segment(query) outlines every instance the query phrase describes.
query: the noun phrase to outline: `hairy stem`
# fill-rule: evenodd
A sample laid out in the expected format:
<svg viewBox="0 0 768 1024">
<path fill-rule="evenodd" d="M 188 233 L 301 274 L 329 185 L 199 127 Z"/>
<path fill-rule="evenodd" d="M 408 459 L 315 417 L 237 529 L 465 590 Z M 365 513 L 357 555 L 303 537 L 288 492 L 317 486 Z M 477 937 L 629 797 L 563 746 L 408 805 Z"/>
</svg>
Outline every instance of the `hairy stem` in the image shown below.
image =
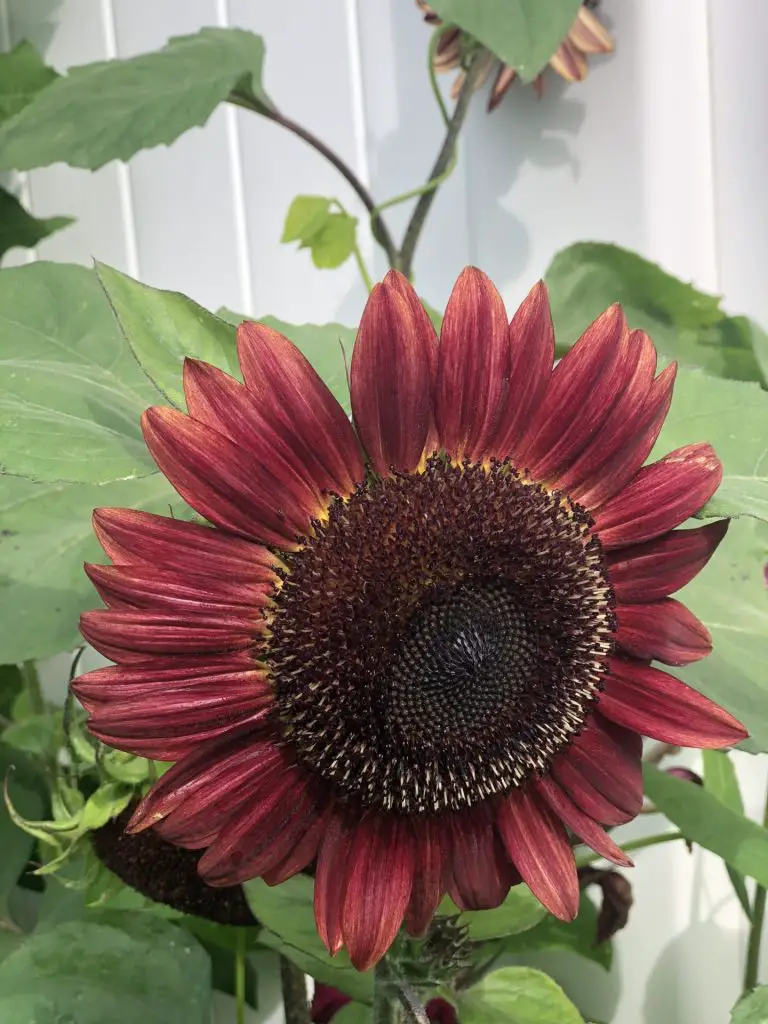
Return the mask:
<svg viewBox="0 0 768 1024">
<path fill-rule="evenodd" d="M 472 58 L 452 115 L 450 119 L 442 146 L 429 177 L 430 183 L 437 182 L 434 186 L 422 194 L 414 209 L 406 229 L 399 257 L 399 268 L 407 277 L 411 276 L 414 253 L 427 217 L 443 176 L 451 163 L 459 134 L 466 118 L 477 79 L 482 70 L 486 51 L 480 47 Z"/>
<path fill-rule="evenodd" d="M 386 960 L 381 960 L 374 969 L 374 991 L 372 1024 L 399 1024 L 400 1017 L 396 989 L 392 982 Z"/>
<path fill-rule="evenodd" d="M 390 266 L 397 266 L 398 254 L 396 246 L 383 219 L 377 213 L 374 217 L 376 204 L 367 188 L 345 161 L 319 138 L 299 124 L 272 108 L 264 107 L 245 94 L 234 91 L 228 96 L 228 101 L 235 105 L 259 114 L 278 124 L 308 144 L 332 164 L 350 185 L 371 215 L 371 224 L 374 237 L 386 253 Z"/>
<path fill-rule="evenodd" d="M 743 988 L 745 994 L 757 985 L 763 928 L 766 906 L 766 887 L 757 884 L 752 905 L 750 923 Z M 768 828 L 768 795 L 767 793 L 763 817 L 763 826 Z"/>
<path fill-rule="evenodd" d="M 305 980 L 303 971 L 288 959 L 280 956 L 280 965 L 281 981 L 285 1020 L 286 1024 L 309 1024 L 310 1019 Z"/>
<path fill-rule="evenodd" d="M 685 838 L 681 832 L 671 832 L 642 838 L 621 844 L 621 848 L 624 852 L 628 852 L 669 842 L 681 840 Z M 576 867 L 581 868 L 605 858 L 600 854 L 595 852 L 591 852 L 576 858 Z"/>
</svg>

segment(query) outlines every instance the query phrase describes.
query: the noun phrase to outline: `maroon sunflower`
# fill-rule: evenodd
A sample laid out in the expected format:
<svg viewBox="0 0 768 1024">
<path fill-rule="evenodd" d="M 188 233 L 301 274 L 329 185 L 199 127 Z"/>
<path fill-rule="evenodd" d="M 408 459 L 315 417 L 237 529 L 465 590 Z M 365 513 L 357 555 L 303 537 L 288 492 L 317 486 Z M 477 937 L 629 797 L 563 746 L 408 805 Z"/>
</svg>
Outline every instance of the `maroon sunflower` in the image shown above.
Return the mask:
<svg viewBox="0 0 768 1024">
<path fill-rule="evenodd" d="M 446 890 L 461 908 L 493 908 L 521 877 L 553 914 L 568 920 L 577 913 L 579 888 L 568 829 L 612 862 L 630 862 L 601 827 L 629 821 L 642 807 L 641 734 L 686 746 L 721 747 L 741 741 L 746 731 L 728 713 L 650 662 L 681 665 L 706 656 L 711 646 L 706 628 L 671 596 L 705 565 L 725 533 L 727 522 L 674 530 L 711 497 L 721 478 L 721 464 L 708 444 L 691 445 L 644 466 L 670 405 L 675 367 L 656 376 L 655 348 L 644 332 L 629 331 L 618 306 L 601 315 L 553 370 L 554 338 L 545 287 L 537 284 L 509 324 L 501 297 L 481 271 L 466 269 L 453 289 L 439 339 L 407 279 L 392 271 L 369 297 L 352 355 L 350 378 L 354 427 L 302 354 L 288 340 L 261 324 L 245 323 L 237 334 L 244 385 L 204 362 L 186 361 L 185 384 L 189 413 L 154 407 L 144 415 L 145 438 L 157 463 L 183 498 L 216 528 L 128 510 L 97 510 L 95 528 L 113 565 L 87 567 L 108 608 L 83 615 L 84 637 L 117 665 L 88 673 L 75 683 L 94 735 L 116 748 L 175 763 L 132 815 L 129 831 L 155 827 L 166 840 L 203 852 L 198 869 L 210 885 L 227 886 L 258 876 L 275 885 L 314 863 L 316 926 L 332 953 L 345 944 L 356 967 L 367 969 L 386 953 L 404 919 L 410 932 L 422 935 Z"/>
</svg>

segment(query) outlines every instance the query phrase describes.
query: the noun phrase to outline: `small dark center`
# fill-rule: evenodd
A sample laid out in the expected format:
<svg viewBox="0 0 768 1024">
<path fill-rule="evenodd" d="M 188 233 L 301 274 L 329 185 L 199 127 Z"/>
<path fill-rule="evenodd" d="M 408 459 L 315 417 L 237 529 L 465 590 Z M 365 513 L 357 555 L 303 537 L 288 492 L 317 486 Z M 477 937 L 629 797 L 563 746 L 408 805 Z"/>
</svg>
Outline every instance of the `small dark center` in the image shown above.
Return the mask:
<svg viewBox="0 0 768 1024">
<path fill-rule="evenodd" d="M 599 691 L 615 625 L 612 594 L 599 541 L 591 534 L 589 514 L 562 495 L 526 481 L 510 464 L 456 466 L 434 457 L 424 473 L 367 482 L 348 501 L 334 500 L 328 521 L 316 524 L 315 536 L 289 559 L 284 583 L 277 597 L 267 655 L 275 687 L 277 715 L 283 734 L 303 763 L 345 798 L 406 813 L 432 813 L 467 806 L 522 784 L 533 772 L 541 772 L 581 729 Z"/>
</svg>

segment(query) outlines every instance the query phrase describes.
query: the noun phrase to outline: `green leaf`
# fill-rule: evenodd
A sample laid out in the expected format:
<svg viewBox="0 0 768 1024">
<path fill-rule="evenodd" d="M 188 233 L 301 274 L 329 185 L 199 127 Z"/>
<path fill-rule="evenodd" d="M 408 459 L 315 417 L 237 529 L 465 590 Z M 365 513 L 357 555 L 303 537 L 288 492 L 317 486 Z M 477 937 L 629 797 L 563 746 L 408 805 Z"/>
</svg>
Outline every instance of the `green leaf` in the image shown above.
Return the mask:
<svg viewBox="0 0 768 1024">
<path fill-rule="evenodd" d="M 568 33 L 580 7 L 582 0 L 484 0 L 480 3 L 475 0 L 430 0 L 430 5 L 445 21 L 454 23 L 482 43 L 507 64 L 516 70 L 524 81 L 531 81 L 545 65 Z"/>
<path fill-rule="evenodd" d="M 715 518 L 745 515 L 768 520 L 768 393 L 755 384 L 715 378 L 700 370 L 680 369 L 676 380 L 672 405 L 651 457 L 655 459 L 681 446 L 698 441 L 710 441 L 723 464 L 724 476 L 717 492 L 700 514 L 704 517 Z"/>
<path fill-rule="evenodd" d="M 127 160 L 140 150 L 171 143 L 188 129 L 205 123 L 218 105 L 236 91 L 263 109 L 273 106 L 260 85 L 264 50 L 262 38 L 242 29 L 202 28 L 198 34 L 173 38 L 159 51 L 122 60 L 105 61 L 74 68 L 38 94 L 24 109 L 0 126 L 0 170 L 23 170 L 61 162 L 94 170 L 114 159 Z"/>
<path fill-rule="evenodd" d="M 458 1016 L 462 1024 L 500 1024 L 504 1022 L 515 1024 L 583 1024 L 583 1019 L 576 1008 L 557 984 L 541 971 L 526 967 L 508 967 L 493 972 L 485 977 L 480 983 L 460 995 L 458 1006 Z"/>
<path fill-rule="evenodd" d="M 7 780 L 9 797 L 13 806 L 26 818 L 37 819 L 44 813 L 43 784 L 32 763 L 19 752 L 0 742 L 0 786 Z M 8 899 L 28 861 L 34 845 L 34 839 L 13 823 L 4 800 L 0 796 L 0 920 L 8 915 Z"/>
<path fill-rule="evenodd" d="M 102 561 L 104 556 L 91 525 L 92 509 L 101 506 L 126 507 L 168 514 L 170 507 L 178 518 L 190 512 L 161 475 L 156 475 L 143 479 L 106 485 L 42 484 L 0 474 L 0 620 L 4 624 L 0 636 L 0 662 L 16 662 L 43 657 L 74 648 L 81 640 L 78 630 L 78 618 L 81 611 L 101 606 L 98 595 L 83 571 L 83 561 Z"/>
<path fill-rule="evenodd" d="M 301 195 L 294 198 L 286 216 L 281 243 L 288 243 L 298 241 L 305 245 L 324 224 L 330 212 L 331 199 L 325 197 L 312 195 Z"/>
<path fill-rule="evenodd" d="M 743 803 L 734 765 L 727 752 L 716 750 L 702 750 L 704 773 L 704 787 L 724 804 L 740 815 L 744 813 Z M 743 876 L 729 865 L 725 866 L 739 902 L 747 918 L 751 921 L 752 911 L 750 899 Z"/>
<path fill-rule="evenodd" d="M 319 196 L 308 195 L 295 197 L 287 214 L 281 241 L 285 243 L 298 241 L 301 248 L 310 248 L 315 267 L 331 269 L 339 266 L 354 252 L 357 220 L 344 211 L 332 212 L 332 207 L 337 201 Z"/>
<path fill-rule="evenodd" d="M 17 664 L 0 665 L 0 717 L 7 719 L 11 717 L 14 704 L 19 695 L 23 692 L 24 683 L 22 675 L 18 665 Z"/>
<path fill-rule="evenodd" d="M 644 330 L 649 334 L 660 353 L 681 363 L 702 368 L 712 375 L 743 380 L 765 382 L 753 349 L 753 336 L 744 318 L 728 318 L 720 308 L 720 297 L 706 294 L 669 274 L 657 265 L 628 250 L 610 244 L 583 242 L 572 245 L 556 254 L 545 275 L 550 297 L 560 354 L 576 341 L 587 325 L 614 302 L 621 302 L 630 327 Z"/>
<path fill-rule="evenodd" d="M 82 815 L 80 825 L 82 829 L 92 831 L 100 828 L 123 811 L 130 801 L 133 795 L 132 789 L 120 783 L 104 783 L 87 800 Z"/>
<path fill-rule="evenodd" d="M 258 938 L 260 942 L 285 956 L 319 981 L 333 986 L 346 993 L 359 1002 L 371 1003 L 373 987 L 372 972 L 359 973 L 353 968 L 345 950 L 340 951 L 335 957 L 331 957 L 317 934 L 313 906 L 314 881 L 303 875 L 297 875 L 278 886 L 270 887 L 262 879 L 255 879 L 244 884 L 245 894 L 252 912 L 265 927 Z"/>
<path fill-rule="evenodd" d="M 55 217 L 47 219 L 37 219 L 27 212 L 14 195 L 0 187 L 0 260 L 10 250 L 17 247 L 30 248 L 53 233 L 73 223 L 73 219 L 68 217 Z"/>
<path fill-rule="evenodd" d="M 613 951 L 611 941 L 596 944 L 598 910 L 590 898 L 582 892 L 578 917 L 570 922 L 563 922 L 549 914 L 534 927 L 517 935 L 511 936 L 503 940 L 502 945 L 505 954 L 515 954 L 552 949 L 561 949 L 573 952 L 586 959 L 592 960 L 606 970 L 610 970 Z"/>
<path fill-rule="evenodd" d="M 333 1013 L 333 1018 L 334 1024 L 369 1024 L 371 1017 L 371 1012 L 369 1007 L 364 1004 L 352 1001 Z"/>
<path fill-rule="evenodd" d="M 0 463 L 4 471 L 38 480 L 96 483 L 146 476 L 156 469 L 141 436 L 139 421 L 142 411 L 159 396 L 144 376 L 120 334 L 94 274 L 85 267 L 39 262 L 0 273 L 0 429 L 3 439 Z"/>
<path fill-rule="evenodd" d="M 768 986 L 760 986 L 744 997 L 737 1003 L 732 1012 L 731 1019 L 731 1024 L 768 1024 Z"/>
<path fill-rule="evenodd" d="M 12 51 L 0 54 L 0 122 L 5 121 L 25 107 L 35 96 L 41 90 L 59 77 L 52 68 L 46 66 L 30 42 L 25 40 L 19 43 Z"/>
<path fill-rule="evenodd" d="M 97 263 L 96 268 L 99 280 L 107 296 L 122 335 L 140 366 L 163 395 L 178 408 L 186 408 L 181 378 L 184 358 L 190 356 L 212 364 L 232 375 L 239 377 L 234 331 L 229 323 L 212 314 L 184 295 L 147 286 L 103 264 Z"/>
<path fill-rule="evenodd" d="M 747 818 L 728 808 L 704 788 L 672 776 L 647 763 L 644 767 L 645 792 L 654 805 L 691 841 L 711 851 L 746 877 L 755 877 L 761 885 L 768 886 L 768 831 Z"/>
<path fill-rule="evenodd" d="M 271 316 L 259 317 L 260 322 L 284 335 L 298 347 L 309 361 L 347 413 L 351 410 L 345 360 L 350 360 L 356 334 L 356 329 L 333 323 L 321 325 L 307 324 L 297 325 L 285 322 Z M 245 320 L 254 319 L 221 307 L 216 314 L 227 322 L 237 326 Z"/>
<path fill-rule="evenodd" d="M 125 752 L 116 750 L 107 750 L 100 762 L 102 767 L 106 773 L 119 782 L 134 786 L 148 780 L 150 776 L 149 762 L 146 758 L 129 754 Z"/>
<path fill-rule="evenodd" d="M 546 916 L 547 911 L 526 886 L 521 884 L 513 887 L 502 904 L 498 907 L 490 910 L 464 912 L 461 916 L 461 924 L 468 926 L 469 937 L 474 941 L 478 942 L 525 932 L 539 923 Z M 446 897 L 437 912 L 449 915 L 459 913 L 458 908 Z"/>
<path fill-rule="evenodd" d="M 34 756 L 43 757 L 51 757 L 55 753 L 61 733 L 61 714 L 40 713 L 26 718 L 22 721 L 13 723 L 3 730 L 0 736 L 2 742 L 13 748 Z"/>
<path fill-rule="evenodd" d="M 768 525 L 751 519 L 731 521 L 728 533 L 706 568 L 676 596 L 707 625 L 713 636 L 713 652 L 707 657 L 683 668 L 675 668 L 674 674 L 727 709 L 743 723 L 750 733 L 750 739 L 740 746 L 753 752 L 768 750 L 768 680 L 765 670 L 768 659 L 768 598 L 762 569 L 768 560 Z"/>
<path fill-rule="evenodd" d="M 210 965 L 206 954 L 192 936 L 171 924 L 145 913 L 91 911 L 83 920 L 66 922 L 33 936 L 0 964 L 0 1019 L 35 1024 L 61 1024 L 65 1021 L 80 1024 L 137 1024 L 209 1024 L 211 1012 Z"/>
</svg>

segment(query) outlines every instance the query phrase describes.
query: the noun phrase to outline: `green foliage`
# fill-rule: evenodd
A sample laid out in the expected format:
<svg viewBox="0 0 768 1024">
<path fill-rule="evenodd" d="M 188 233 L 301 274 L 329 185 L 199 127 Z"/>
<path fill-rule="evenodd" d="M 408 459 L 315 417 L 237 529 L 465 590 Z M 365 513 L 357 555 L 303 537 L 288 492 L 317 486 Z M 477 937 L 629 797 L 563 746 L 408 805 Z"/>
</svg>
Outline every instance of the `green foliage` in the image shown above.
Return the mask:
<svg viewBox="0 0 768 1024">
<path fill-rule="evenodd" d="M 259 937 L 262 944 L 285 956 L 315 978 L 348 994 L 358 1002 L 371 1003 L 373 980 L 371 972 L 359 973 L 353 968 L 344 949 L 332 958 L 318 936 L 314 916 L 313 903 L 314 881 L 306 876 L 298 875 L 275 887 L 269 887 L 262 879 L 254 879 L 243 886 L 251 911 L 265 927 Z"/>
<path fill-rule="evenodd" d="M 503 903 L 497 908 L 481 911 L 468 911 L 461 913 L 459 924 L 467 926 L 469 939 L 478 942 L 517 934 L 531 929 L 546 917 L 547 911 L 526 885 L 519 884 L 511 888 Z M 460 913 L 449 897 L 445 897 L 439 908 L 438 913 L 450 916 Z"/>
<path fill-rule="evenodd" d="M 21 111 L 35 97 L 37 93 L 59 77 L 52 68 L 46 66 L 32 45 L 26 40 L 20 43 L 11 51 L 0 54 L 0 123 Z"/>
<path fill-rule="evenodd" d="M 731 1017 L 731 1024 L 768 1024 L 768 986 L 759 986 L 739 1001 L 733 1009 Z"/>
<path fill-rule="evenodd" d="M 519 1024 L 583 1024 L 583 1019 L 578 1011 L 559 986 L 543 972 L 527 967 L 508 967 L 493 972 L 485 977 L 481 982 L 460 995 L 458 1003 L 458 1016 L 462 1024 L 498 1024 L 502 1021 Z"/>
<path fill-rule="evenodd" d="M 44 784 L 31 761 L 20 752 L 0 742 L 0 784 L 7 783 L 9 800 L 26 816 L 37 819 L 45 811 Z M 30 857 L 35 839 L 19 829 L 13 822 L 4 801 L 0 799 L 0 934 L 2 934 L 2 921 L 8 918 L 8 899 Z"/>
<path fill-rule="evenodd" d="M 72 69 L 40 92 L 22 109 L 0 127 L 0 170 L 22 170 L 61 162 L 94 170 L 114 159 L 127 160 L 140 150 L 171 143 L 188 129 L 205 123 L 216 107 L 233 93 L 247 98 L 248 103 L 264 110 L 272 106 L 261 85 L 264 46 L 261 38 L 242 29 L 203 28 L 197 34 L 173 38 L 159 51 L 122 60 L 99 62 Z"/>
<path fill-rule="evenodd" d="M 47 219 L 37 219 L 28 213 L 12 193 L 0 187 L 0 259 L 10 250 L 17 247 L 30 248 L 48 236 L 72 223 L 74 219 L 67 217 L 55 217 Z"/>
<path fill-rule="evenodd" d="M 582 892 L 579 913 L 573 922 L 563 922 L 549 914 L 534 927 L 519 934 L 507 937 L 500 944 L 505 954 L 515 954 L 552 949 L 568 950 L 586 959 L 592 960 L 607 971 L 611 967 L 613 952 L 612 942 L 608 941 L 596 945 L 598 910 L 590 898 Z"/>
<path fill-rule="evenodd" d="M 42 481 L 70 481 L 100 483 L 149 475 L 155 466 L 146 449 L 139 426 L 140 412 L 158 396 L 139 369 L 119 332 L 94 274 L 83 267 L 42 262 L 0 272 L 0 430 L 4 439 L 0 459 L 4 471 Z"/>
<path fill-rule="evenodd" d="M 687 839 L 713 852 L 743 875 L 755 878 L 763 886 L 768 885 L 768 831 L 725 805 L 709 791 L 699 786 L 672 776 L 647 763 L 644 767 L 645 792 L 656 808 L 674 823 Z"/>
<path fill-rule="evenodd" d="M 743 815 L 744 811 L 742 798 L 734 765 L 728 753 L 717 750 L 703 750 L 702 754 L 704 770 L 703 780 L 705 788 L 724 804 L 738 814 Z M 752 914 L 749 896 L 743 876 L 730 865 L 725 864 L 728 874 L 740 904 L 747 918 L 751 920 Z"/>
<path fill-rule="evenodd" d="M 12 710 L 15 702 L 22 692 L 24 687 L 23 676 L 18 666 L 14 664 L 0 665 L 0 716 L 4 719 L 10 719 L 12 715 Z"/>
<path fill-rule="evenodd" d="M 531 81 L 545 65 L 569 31 L 581 4 L 581 0 L 483 0 L 482 4 L 474 0 L 430 0 L 430 6 L 446 21 L 456 24 L 488 48 L 507 64 L 515 69 L 524 81 Z"/>
<path fill-rule="evenodd" d="M 355 249 L 357 220 L 342 209 L 334 210 L 333 206 L 340 206 L 336 200 L 318 196 L 296 196 L 287 214 L 281 241 L 285 243 L 299 241 L 299 248 L 309 248 L 316 267 L 326 269 L 337 268 L 351 256 Z"/>
<path fill-rule="evenodd" d="M 762 331 L 744 317 L 729 318 L 720 308 L 720 298 L 702 292 L 669 274 L 657 265 L 628 250 L 606 243 L 579 242 L 556 254 L 544 276 L 549 290 L 560 355 L 575 342 L 588 324 L 613 303 L 622 303 L 630 327 L 644 330 L 650 335 L 660 353 L 681 363 L 699 367 L 716 376 L 766 383 L 753 347 Z"/>
<path fill-rule="evenodd" d="M 35 1024 L 60 1024 L 68 1020 L 80 1024 L 137 1024 L 210 1024 L 210 966 L 207 955 L 191 935 L 152 915 L 133 912 L 91 912 L 83 921 L 68 921 L 31 937 L 0 963 L 0 1019 Z"/>
</svg>

